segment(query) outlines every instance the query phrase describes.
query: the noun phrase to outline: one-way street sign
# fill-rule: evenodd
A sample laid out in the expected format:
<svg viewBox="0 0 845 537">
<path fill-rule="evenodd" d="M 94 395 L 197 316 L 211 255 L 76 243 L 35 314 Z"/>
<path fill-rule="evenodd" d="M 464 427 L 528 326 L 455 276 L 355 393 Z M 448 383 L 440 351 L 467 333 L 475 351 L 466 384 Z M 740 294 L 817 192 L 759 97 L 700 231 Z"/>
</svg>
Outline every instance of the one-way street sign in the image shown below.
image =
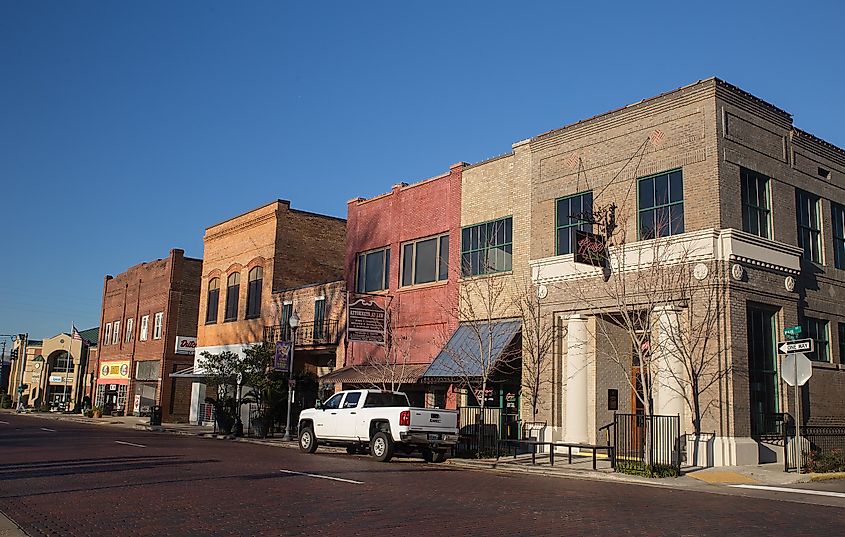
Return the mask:
<svg viewBox="0 0 845 537">
<path fill-rule="evenodd" d="M 778 353 L 780 354 L 801 353 L 814 352 L 814 340 L 808 338 L 799 340 L 778 342 Z"/>
</svg>

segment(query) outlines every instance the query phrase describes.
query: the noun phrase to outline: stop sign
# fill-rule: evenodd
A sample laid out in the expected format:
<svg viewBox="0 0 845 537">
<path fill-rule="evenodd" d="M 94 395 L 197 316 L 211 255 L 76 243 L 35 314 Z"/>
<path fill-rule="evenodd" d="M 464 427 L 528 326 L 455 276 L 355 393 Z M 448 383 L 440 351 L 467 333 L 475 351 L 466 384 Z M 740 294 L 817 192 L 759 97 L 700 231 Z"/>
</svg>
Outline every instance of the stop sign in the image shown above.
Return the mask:
<svg viewBox="0 0 845 537">
<path fill-rule="evenodd" d="M 812 375 L 812 364 L 805 354 L 801 353 L 790 353 L 784 358 L 781 365 L 781 376 L 784 381 L 791 386 L 802 386 L 809 380 Z"/>
</svg>

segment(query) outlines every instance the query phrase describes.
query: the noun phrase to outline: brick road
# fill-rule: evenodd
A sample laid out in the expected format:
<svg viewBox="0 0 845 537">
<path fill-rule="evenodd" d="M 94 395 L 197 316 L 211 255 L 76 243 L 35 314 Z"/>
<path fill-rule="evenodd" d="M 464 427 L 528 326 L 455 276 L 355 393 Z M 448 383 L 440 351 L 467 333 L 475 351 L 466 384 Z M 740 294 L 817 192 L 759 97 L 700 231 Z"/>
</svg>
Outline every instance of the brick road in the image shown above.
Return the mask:
<svg viewBox="0 0 845 537">
<path fill-rule="evenodd" d="M 455 535 L 459 536 L 568 535 L 692 535 L 840 535 L 845 509 L 760 498 L 714 494 L 619 483 L 464 471 L 405 458 L 383 465 L 364 457 L 328 454 L 306 455 L 290 449 L 169 435 L 3 414 L 0 434 L 0 510 L 22 526 L 29 535 L 93 536 L 200 535 Z M 280 469 L 363 482 L 359 484 L 284 473 Z"/>
</svg>

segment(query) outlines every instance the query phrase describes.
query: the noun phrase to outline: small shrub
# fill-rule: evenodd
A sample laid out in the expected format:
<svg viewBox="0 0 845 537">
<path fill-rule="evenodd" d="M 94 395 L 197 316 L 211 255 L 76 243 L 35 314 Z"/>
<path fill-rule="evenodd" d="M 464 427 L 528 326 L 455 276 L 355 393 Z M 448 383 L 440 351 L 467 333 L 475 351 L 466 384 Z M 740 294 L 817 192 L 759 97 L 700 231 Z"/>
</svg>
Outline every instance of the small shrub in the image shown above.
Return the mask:
<svg viewBox="0 0 845 537">
<path fill-rule="evenodd" d="M 8 394 L 2 393 L 4 394 L 0 394 L 0 408 L 7 409 L 13 408 L 12 407 L 12 403 L 13 405 L 12 399 Z"/>
<path fill-rule="evenodd" d="M 807 467 L 810 472 L 818 473 L 845 472 L 845 451 L 834 448 L 827 452 L 823 453 L 816 451 L 811 451 L 808 457 Z"/>
<path fill-rule="evenodd" d="M 643 477 L 652 478 L 678 477 L 679 473 L 675 467 L 664 465 L 655 465 L 651 469 L 643 461 L 617 461 L 616 467 L 616 471 L 630 475 L 634 475 Z"/>
</svg>

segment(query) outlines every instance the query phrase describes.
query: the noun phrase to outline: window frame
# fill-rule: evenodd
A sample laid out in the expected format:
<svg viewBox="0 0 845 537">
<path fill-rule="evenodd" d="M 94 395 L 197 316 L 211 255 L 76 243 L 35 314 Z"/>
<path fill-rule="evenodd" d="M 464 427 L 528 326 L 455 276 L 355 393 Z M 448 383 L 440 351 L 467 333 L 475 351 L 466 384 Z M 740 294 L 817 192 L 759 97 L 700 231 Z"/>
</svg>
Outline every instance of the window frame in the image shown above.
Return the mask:
<svg viewBox="0 0 845 537">
<path fill-rule="evenodd" d="M 134 318 L 128 318 L 126 321 L 124 341 L 126 344 L 132 341 L 134 326 Z"/>
<path fill-rule="evenodd" d="M 740 167 L 742 218 L 742 228 L 744 232 L 767 239 L 772 240 L 773 236 L 771 197 L 771 177 L 745 167 Z M 755 181 L 756 203 L 752 203 L 748 195 L 749 181 Z M 757 233 L 751 229 L 752 216 L 758 228 Z M 759 205 L 761 191 L 764 197 L 764 205 Z M 760 233 L 762 222 L 765 222 L 765 234 Z M 764 186 L 761 190 L 761 180 Z"/>
<path fill-rule="evenodd" d="M 845 364 L 845 323 L 841 322 L 838 322 L 838 336 L 839 358 L 839 364 Z"/>
<path fill-rule="evenodd" d="M 163 326 L 163 312 L 157 312 L 154 316 L 153 336 L 153 340 L 158 340 L 162 338 Z"/>
<path fill-rule="evenodd" d="M 318 340 L 323 338 L 325 333 L 326 315 L 326 299 L 324 295 L 320 297 L 315 297 L 314 304 L 314 318 L 313 337 Z"/>
<path fill-rule="evenodd" d="M 400 265 L 399 284 L 400 288 L 407 288 L 424 285 L 429 285 L 444 281 L 448 281 L 448 261 L 449 253 L 448 249 L 451 245 L 449 243 L 449 231 L 438 234 L 424 237 L 407 241 L 400 244 Z M 417 282 L 417 252 L 418 244 L 432 240 L 436 240 L 435 251 L 435 279 L 431 281 L 421 282 Z M 405 279 L 406 247 L 411 246 L 411 256 L 410 265 L 411 273 L 410 277 L 411 283 L 406 284 Z M 446 260 L 442 259 L 442 249 L 445 238 L 446 249 Z M 445 276 L 443 273 L 445 268 Z M 445 261 L 445 267 L 443 265 Z"/>
<path fill-rule="evenodd" d="M 802 323 L 802 327 L 808 338 L 813 339 L 814 343 L 815 349 L 812 353 L 806 353 L 807 358 L 815 362 L 828 363 L 832 363 L 830 348 L 831 341 L 830 326 L 830 321 L 813 317 L 805 316 Z M 823 330 L 820 335 L 818 328 L 823 325 Z M 824 359 L 820 358 L 822 350 L 824 354 Z M 813 329 L 811 332 L 811 325 Z"/>
<path fill-rule="evenodd" d="M 391 246 L 386 246 L 356 253 L 356 277 L 355 288 L 357 293 L 378 293 L 390 290 L 390 276 Z M 366 285 L 368 264 L 367 260 L 369 256 L 379 252 L 383 252 L 382 263 L 382 267 L 383 271 L 381 288 L 375 289 L 367 289 Z M 362 258 L 364 262 L 362 269 Z"/>
<path fill-rule="evenodd" d="M 831 218 L 834 252 L 834 266 L 838 269 L 845 269 L 845 205 L 831 201 Z"/>
<path fill-rule="evenodd" d="M 207 292 L 205 324 L 217 324 L 219 317 L 220 285 L 220 277 L 212 277 L 209 281 Z M 214 293 L 214 299 L 212 302 L 212 293 Z"/>
<path fill-rule="evenodd" d="M 112 332 L 112 339 L 111 344 L 116 345 L 120 343 L 121 339 L 121 334 L 120 330 L 121 322 L 120 320 L 116 320 L 113 324 L 114 324 Z"/>
<path fill-rule="evenodd" d="M 461 227 L 460 273 L 463 278 L 467 278 L 508 273 L 513 271 L 513 214 L 503 217 Z M 510 249 L 509 257 L 503 258 L 509 261 L 504 268 L 481 271 L 481 259 L 488 260 L 489 252 L 500 248 L 506 255 Z M 501 243 L 491 243 L 487 238 L 487 226 L 492 225 L 494 229 L 501 222 L 504 239 Z M 477 235 L 479 239 L 477 248 L 472 248 L 472 235 L 474 229 L 479 229 Z M 471 262 L 474 254 L 478 254 L 479 264 L 479 271 L 475 272 Z M 480 230 L 485 225 L 485 246 L 481 246 Z M 465 240 L 465 234 L 469 232 L 469 241 Z M 510 241 L 507 241 L 508 229 L 510 230 Z M 468 256 L 469 262 L 464 260 Z"/>
<path fill-rule="evenodd" d="M 559 204 L 563 201 L 569 201 L 571 205 L 571 200 L 589 195 L 590 207 L 590 214 L 593 214 L 593 191 L 589 190 L 576 193 L 571 195 L 560 197 L 555 199 L 555 231 L 554 235 L 555 245 L 555 255 L 565 255 L 574 253 L 574 251 L 564 252 L 560 252 L 560 233 L 565 230 L 573 235 L 573 237 L 570 242 L 570 248 L 574 242 L 574 234 L 575 230 L 579 230 L 592 233 L 594 229 L 593 224 L 581 221 L 574 223 L 561 224 L 561 216 L 559 213 Z M 567 215 L 567 220 L 571 220 L 571 215 Z M 584 200 L 581 200 L 581 206 L 584 206 Z"/>
<path fill-rule="evenodd" d="M 103 346 L 111 345 L 112 323 L 110 322 L 105 324 L 105 328 L 103 340 Z"/>
<path fill-rule="evenodd" d="M 245 319 L 254 319 L 261 317 L 261 300 L 263 281 L 263 267 L 257 266 L 249 270 L 248 275 L 247 299 Z M 254 279 L 253 274 L 258 274 Z"/>
<path fill-rule="evenodd" d="M 802 255 L 802 259 L 822 265 L 824 264 L 824 257 L 822 249 L 822 224 L 821 197 L 806 190 L 795 188 L 796 196 L 796 217 L 798 246 L 803 250 Z M 809 224 L 805 226 L 802 222 L 802 208 L 806 200 L 811 213 L 807 215 Z M 811 250 L 808 255 L 808 246 L 804 244 L 804 230 L 816 238 L 811 246 Z M 812 220 L 815 220 L 815 228 L 811 227 L 813 223 Z"/>
<path fill-rule="evenodd" d="M 237 321 L 238 317 L 240 288 L 240 272 L 233 272 L 227 275 L 226 298 L 224 309 L 224 322 L 230 322 Z M 237 283 L 229 283 L 234 278 Z M 233 310 L 231 316 L 229 310 Z"/>
<path fill-rule="evenodd" d="M 637 178 L 637 240 L 649 240 L 663 238 L 678 235 L 685 233 L 685 208 L 684 179 L 683 168 L 681 167 Z M 665 175 L 667 178 L 667 202 L 662 204 L 657 205 L 656 194 L 656 186 L 653 185 L 653 205 L 643 208 L 640 203 L 643 182 L 650 180 L 654 183 L 657 178 Z M 654 213 L 652 223 L 654 223 L 652 237 L 644 236 L 642 226 L 642 214 L 649 211 L 655 212 L 660 209 L 666 209 L 670 212 L 669 221 L 666 226 L 669 232 L 665 235 L 657 235 L 657 217 Z M 681 197 L 679 201 L 671 201 L 671 175 L 675 172 L 680 172 L 681 184 Z M 672 207 L 680 207 L 683 214 L 681 221 L 681 229 L 677 232 L 673 232 L 671 215 Z"/>
<path fill-rule="evenodd" d="M 139 341 L 147 341 L 149 336 L 149 314 L 142 315 L 139 330 Z"/>
</svg>

